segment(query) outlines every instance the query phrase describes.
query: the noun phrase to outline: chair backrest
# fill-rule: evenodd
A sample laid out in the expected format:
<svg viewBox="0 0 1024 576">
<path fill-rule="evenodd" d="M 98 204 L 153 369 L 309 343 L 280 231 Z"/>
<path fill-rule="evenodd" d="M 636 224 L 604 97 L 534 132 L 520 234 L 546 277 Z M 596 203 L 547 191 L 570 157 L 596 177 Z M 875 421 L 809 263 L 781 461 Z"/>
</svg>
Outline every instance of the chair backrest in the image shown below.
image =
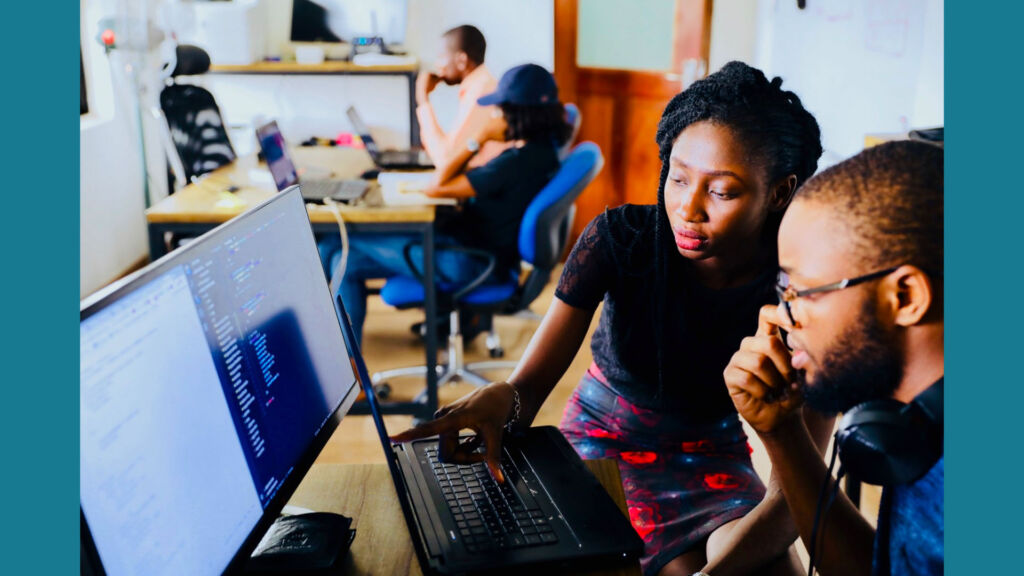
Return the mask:
<svg viewBox="0 0 1024 576">
<path fill-rule="evenodd" d="M 560 161 L 564 161 L 568 156 L 574 146 L 580 130 L 581 122 L 581 115 L 577 106 L 571 102 L 564 105 L 565 110 L 566 122 L 573 127 L 569 137 L 559 150 L 558 155 Z"/>
<path fill-rule="evenodd" d="M 174 84 L 164 88 L 160 96 L 161 109 L 167 121 L 172 141 L 179 156 L 187 179 L 204 174 L 229 163 L 235 159 L 236 155 L 231 144 L 219 109 L 211 93 L 202 87 L 184 84 Z"/>
<path fill-rule="evenodd" d="M 206 89 L 196 85 L 175 83 L 165 87 L 160 95 L 160 108 L 166 120 L 169 133 L 186 179 L 204 174 L 231 162 L 236 158 L 220 111 L 212 94 Z M 181 44 L 176 51 L 177 61 L 171 77 L 200 74 L 209 69 L 210 61 L 208 56 L 201 48 Z"/>
<path fill-rule="evenodd" d="M 602 169 L 604 160 L 598 145 L 592 142 L 585 142 L 576 146 L 564 161 L 556 174 L 537 195 L 526 210 L 519 231 L 518 245 L 521 258 L 535 268 L 520 288 L 519 306 L 528 305 L 541 291 L 549 278 L 551 270 L 557 265 L 566 246 L 575 214 L 575 200 Z"/>
</svg>

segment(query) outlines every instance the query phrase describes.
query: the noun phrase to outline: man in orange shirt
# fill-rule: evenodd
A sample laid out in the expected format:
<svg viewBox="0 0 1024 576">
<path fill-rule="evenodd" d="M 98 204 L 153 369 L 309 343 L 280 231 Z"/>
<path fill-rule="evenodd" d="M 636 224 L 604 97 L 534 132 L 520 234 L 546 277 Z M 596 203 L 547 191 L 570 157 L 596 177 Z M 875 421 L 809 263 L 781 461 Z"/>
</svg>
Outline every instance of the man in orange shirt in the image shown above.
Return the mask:
<svg viewBox="0 0 1024 576">
<path fill-rule="evenodd" d="M 466 169 L 482 166 L 502 152 L 508 144 L 494 141 L 483 143 L 476 142 L 473 137 L 487 124 L 492 111 L 491 107 L 479 106 L 477 99 L 496 90 L 497 81 L 484 64 L 486 42 L 480 30 L 470 25 L 461 25 L 445 32 L 442 37 L 442 48 L 435 65 L 435 71 L 418 76 L 416 89 L 417 113 L 423 145 L 437 169 L 438 174 L 444 173 L 447 166 L 465 148 L 475 151 L 479 150 L 468 164 Z M 429 95 L 441 81 L 448 85 L 459 85 L 458 110 L 454 127 L 448 133 L 443 130 L 437 120 Z"/>
</svg>

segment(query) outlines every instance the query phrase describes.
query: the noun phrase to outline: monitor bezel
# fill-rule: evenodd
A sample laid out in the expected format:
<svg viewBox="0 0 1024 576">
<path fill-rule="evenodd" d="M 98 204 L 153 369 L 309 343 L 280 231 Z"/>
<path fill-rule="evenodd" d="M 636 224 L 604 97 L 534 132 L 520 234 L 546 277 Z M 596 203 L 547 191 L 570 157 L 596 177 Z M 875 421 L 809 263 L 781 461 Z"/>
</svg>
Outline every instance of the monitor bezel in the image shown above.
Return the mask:
<svg viewBox="0 0 1024 576">
<path fill-rule="evenodd" d="M 353 373 L 352 386 L 325 421 L 309 446 L 298 459 L 291 472 L 263 511 L 261 516 L 223 571 L 226 575 L 240 572 L 254 549 L 285 506 L 356 399 L 361 389 L 361 383 L 357 374 Z M 109 306 L 150 279 L 165 272 L 179 260 L 185 258 L 220 235 L 227 228 L 240 219 L 251 217 L 275 202 L 282 202 L 293 195 L 301 197 L 299 185 L 288 188 L 264 202 L 207 232 L 192 242 L 164 256 L 142 269 L 112 284 L 88 297 L 80 303 L 80 322 Z M 80 502 L 82 573 L 87 573 L 87 563 L 94 574 L 106 574 L 88 526 L 88 521 Z M 334 303 L 325 276 L 323 287 L 333 307 Z M 346 355 L 350 354 L 345 335 L 342 330 L 342 340 Z M 311 226 L 312 251 L 317 250 Z M 304 211 L 308 222 L 308 211 Z"/>
<path fill-rule="evenodd" d="M 295 22 L 296 22 L 294 2 L 289 13 L 289 26 L 288 41 L 294 45 L 344 46 L 348 47 L 353 46 L 355 38 L 381 37 L 386 46 L 403 46 L 408 42 L 410 29 L 409 20 L 409 10 L 410 4 L 409 0 L 402 0 L 401 11 L 405 21 L 399 38 L 394 38 L 381 32 L 375 33 L 368 31 L 362 36 L 341 37 L 331 31 L 338 40 L 296 38 Z M 326 13 L 330 13 L 331 6 L 322 6 Z"/>
</svg>

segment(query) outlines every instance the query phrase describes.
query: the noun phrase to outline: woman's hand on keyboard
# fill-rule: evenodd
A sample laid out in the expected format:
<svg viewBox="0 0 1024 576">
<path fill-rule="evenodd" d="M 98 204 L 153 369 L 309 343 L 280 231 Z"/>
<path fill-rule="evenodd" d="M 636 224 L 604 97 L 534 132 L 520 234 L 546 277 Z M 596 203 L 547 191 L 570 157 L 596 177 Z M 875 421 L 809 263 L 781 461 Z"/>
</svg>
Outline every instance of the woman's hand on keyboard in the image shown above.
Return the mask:
<svg viewBox="0 0 1024 576">
<path fill-rule="evenodd" d="M 500 467 L 502 434 L 506 423 L 511 415 L 515 405 L 515 392 L 511 384 L 504 382 L 496 382 L 478 389 L 453 403 L 440 408 L 435 414 L 436 419 L 391 436 L 392 441 L 403 442 L 439 435 L 438 453 L 442 461 L 458 464 L 467 464 L 485 461 L 495 481 L 504 482 L 504 477 Z M 472 429 L 477 435 L 461 443 L 458 435 L 462 429 Z M 482 454 L 476 450 L 482 442 L 486 452 Z"/>
</svg>

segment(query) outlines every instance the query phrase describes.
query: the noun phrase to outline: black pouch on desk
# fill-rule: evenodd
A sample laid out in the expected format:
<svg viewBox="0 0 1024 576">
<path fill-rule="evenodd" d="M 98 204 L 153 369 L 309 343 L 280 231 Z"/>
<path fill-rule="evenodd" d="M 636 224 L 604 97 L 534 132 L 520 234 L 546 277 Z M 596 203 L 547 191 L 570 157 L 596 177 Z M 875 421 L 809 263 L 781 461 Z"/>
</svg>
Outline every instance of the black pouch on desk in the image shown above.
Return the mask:
<svg viewBox="0 0 1024 576">
<path fill-rule="evenodd" d="M 352 519 L 341 515 L 329 513 L 310 513 L 283 517 L 275 521 L 248 561 L 244 572 L 254 574 L 303 574 L 307 575 L 334 574 L 347 554 L 348 549 L 355 536 L 355 530 L 350 529 Z"/>
</svg>

